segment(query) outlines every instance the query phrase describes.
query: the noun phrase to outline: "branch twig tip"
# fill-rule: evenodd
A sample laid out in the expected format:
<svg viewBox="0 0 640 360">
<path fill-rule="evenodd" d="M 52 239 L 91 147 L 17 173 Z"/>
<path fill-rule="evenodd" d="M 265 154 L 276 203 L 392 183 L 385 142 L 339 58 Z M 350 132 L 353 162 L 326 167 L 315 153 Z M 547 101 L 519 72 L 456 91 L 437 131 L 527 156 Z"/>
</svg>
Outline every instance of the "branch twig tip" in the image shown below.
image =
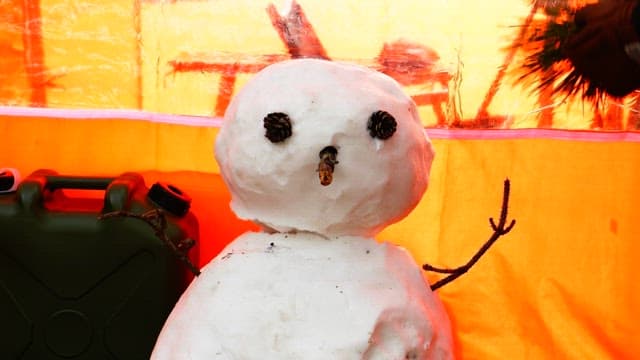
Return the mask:
<svg viewBox="0 0 640 360">
<path fill-rule="evenodd" d="M 449 274 L 435 283 L 430 287 L 434 291 L 458 278 L 465 273 L 476 264 L 478 260 L 482 257 L 497 240 L 497 239 L 511 231 L 516 222 L 513 218 L 507 226 L 508 207 L 510 192 L 510 181 L 507 177 L 504 182 L 502 206 L 499 220 L 497 224 L 491 216 L 489 220 L 493 233 L 490 237 L 466 264 L 452 269 L 435 267 L 429 264 L 422 265 L 423 270 L 444 274 Z"/>
</svg>

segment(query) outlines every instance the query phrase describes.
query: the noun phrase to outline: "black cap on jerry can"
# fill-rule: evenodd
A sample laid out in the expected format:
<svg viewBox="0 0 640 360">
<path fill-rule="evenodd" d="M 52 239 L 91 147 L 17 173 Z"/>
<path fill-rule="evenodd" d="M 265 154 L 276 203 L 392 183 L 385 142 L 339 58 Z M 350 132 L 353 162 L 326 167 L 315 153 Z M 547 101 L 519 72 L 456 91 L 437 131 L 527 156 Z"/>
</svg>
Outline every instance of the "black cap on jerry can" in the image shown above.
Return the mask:
<svg viewBox="0 0 640 360">
<path fill-rule="evenodd" d="M 158 182 L 152 185 L 147 194 L 148 199 L 171 214 L 180 217 L 186 215 L 190 208 L 191 202 L 191 198 L 178 188 L 172 185 Z"/>
<path fill-rule="evenodd" d="M 0 168 L 0 193 L 7 193 L 16 191 L 20 181 L 20 178 L 18 170 L 11 168 Z"/>
</svg>

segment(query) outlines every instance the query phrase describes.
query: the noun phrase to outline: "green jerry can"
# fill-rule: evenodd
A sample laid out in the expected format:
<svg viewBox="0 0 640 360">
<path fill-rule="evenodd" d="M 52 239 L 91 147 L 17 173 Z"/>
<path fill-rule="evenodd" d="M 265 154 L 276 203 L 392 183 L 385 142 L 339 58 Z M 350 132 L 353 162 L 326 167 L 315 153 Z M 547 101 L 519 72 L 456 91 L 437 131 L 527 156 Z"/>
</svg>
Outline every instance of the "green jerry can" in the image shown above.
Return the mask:
<svg viewBox="0 0 640 360">
<path fill-rule="evenodd" d="M 197 262 L 198 221 L 189 210 L 190 199 L 174 186 L 156 182 L 150 189 L 139 174 L 129 172 L 113 178 L 61 176 L 49 170 L 39 170 L 24 179 L 13 193 L 0 195 L 0 359 L 91 359 L 148 359 L 165 320 L 197 270 L 192 264 Z"/>
</svg>

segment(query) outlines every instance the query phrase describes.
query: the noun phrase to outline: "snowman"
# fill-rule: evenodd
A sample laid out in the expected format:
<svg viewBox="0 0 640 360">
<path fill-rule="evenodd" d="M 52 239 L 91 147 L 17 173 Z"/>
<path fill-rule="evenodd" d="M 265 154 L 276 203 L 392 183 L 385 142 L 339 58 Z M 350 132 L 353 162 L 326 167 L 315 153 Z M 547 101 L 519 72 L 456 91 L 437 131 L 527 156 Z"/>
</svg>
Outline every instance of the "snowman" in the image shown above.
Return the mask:
<svg viewBox="0 0 640 360">
<path fill-rule="evenodd" d="M 390 243 L 375 241 L 374 236 L 387 226 L 403 218 L 417 205 L 426 189 L 434 152 L 421 124 L 415 105 L 394 80 L 383 74 L 361 66 L 315 59 L 297 59 L 274 64 L 258 73 L 231 102 L 216 142 L 215 152 L 224 180 L 232 195 L 231 207 L 238 217 L 259 223 L 264 231 L 246 233 L 237 238 L 206 266 L 182 296 L 167 320 L 154 349 L 152 359 L 451 359 L 453 355 L 449 321 L 443 307 L 426 282 L 420 269 L 406 250 Z"/>
</svg>

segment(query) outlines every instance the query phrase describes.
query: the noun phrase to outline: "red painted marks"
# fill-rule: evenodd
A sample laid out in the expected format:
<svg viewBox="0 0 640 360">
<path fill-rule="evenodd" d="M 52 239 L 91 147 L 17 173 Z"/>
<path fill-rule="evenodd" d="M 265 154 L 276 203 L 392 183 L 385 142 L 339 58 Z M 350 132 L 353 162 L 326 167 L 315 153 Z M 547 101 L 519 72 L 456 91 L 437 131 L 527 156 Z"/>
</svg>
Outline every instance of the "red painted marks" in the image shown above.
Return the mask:
<svg viewBox="0 0 640 360">
<path fill-rule="evenodd" d="M 301 6 L 295 0 L 290 3 L 289 11 L 283 16 L 280 15 L 273 4 L 269 4 L 267 11 L 273 25 L 287 49 L 291 58 L 312 58 L 329 59 L 327 54 L 311 23 L 307 18 Z"/>
<path fill-rule="evenodd" d="M 223 116 L 234 92 L 236 78 L 238 73 L 254 73 L 273 63 L 291 58 L 318 58 L 330 60 L 312 25 L 306 16 L 302 8 L 296 1 L 292 1 L 287 13 L 281 16 L 272 3 L 266 9 L 274 27 L 287 49 L 289 55 L 244 56 L 250 60 L 246 61 L 230 56 L 216 56 L 216 54 L 184 54 L 168 63 L 173 73 L 184 72 L 204 72 L 220 74 L 214 116 Z M 441 89 L 414 95 L 413 98 L 417 105 L 432 105 L 439 126 L 447 126 L 447 120 L 443 106 L 449 101 L 448 84 L 452 77 L 449 72 L 436 69 L 439 56 L 435 50 L 417 43 L 400 40 L 390 43 L 386 43 L 376 59 L 377 64 L 370 66 L 396 79 L 402 85 L 417 85 L 421 84 L 438 85 Z"/>
<path fill-rule="evenodd" d="M 247 57 L 249 61 L 244 61 L 244 59 L 214 56 L 199 54 L 183 54 L 177 59 L 169 62 L 169 66 L 172 68 L 171 73 L 192 72 L 197 72 L 216 73 L 220 74 L 220 78 L 218 86 L 218 93 L 215 104 L 214 116 L 223 116 L 232 96 L 235 88 L 235 83 L 238 73 L 254 73 L 273 63 L 289 59 L 287 55 L 268 55 Z"/>
</svg>

